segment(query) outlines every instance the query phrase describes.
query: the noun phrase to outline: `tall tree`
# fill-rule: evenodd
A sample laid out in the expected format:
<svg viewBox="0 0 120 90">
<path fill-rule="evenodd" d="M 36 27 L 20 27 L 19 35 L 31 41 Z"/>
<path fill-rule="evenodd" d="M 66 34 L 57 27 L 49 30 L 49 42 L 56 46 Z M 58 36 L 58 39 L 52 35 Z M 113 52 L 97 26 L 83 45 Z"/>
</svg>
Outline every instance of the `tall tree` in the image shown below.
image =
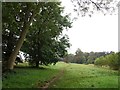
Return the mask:
<svg viewBox="0 0 120 90">
<path fill-rule="evenodd" d="M 3 62 L 3 70 L 5 66 L 6 69 L 7 67 L 5 62 L 4 64 L 4 61 L 8 61 L 9 57 L 15 46 L 16 42 L 18 39 L 20 31 L 19 27 L 18 27 L 20 23 L 17 23 L 16 19 L 15 18 L 18 13 L 20 9 L 19 8 L 15 10 L 15 6 L 16 8 L 19 7 L 19 3 L 3 3 L 2 8 L 3 6 L 2 11 L 2 15 L 3 13 L 2 18 L 2 30 L 3 28 L 2 33 L 2 39 L 3 37 L 2 44 L 2 51 L 3 49 L 2 53 L 3 59 L 2 58 Z"/>
<path fill-rule="evenodd" d="M 41 3 L 35 2 L 29 3 L 31 2 L 20 2 L 12 3 L 14 2 L 8 3 L 10 2 L 5 3 L 4 1 L 2 10 L 3 14 L 2 19 L 3 17 L 3 33 L 2 35 L 4 39 L 3 42 L 3 48 L 4 46 L 3 54 L 5 57 L 7 56 L 6 60 L 8 61 L 8 65 L 7 68 L 9 69 L 13 69 L 14 67 L 14 63 L 17 55 L 23 43 L 26 39 L 25 38 L 27 34 L 28 31 L 31 30 L 30 32 L 33 33 L 32 30 L 33 30 L 36 36 L 37 44 L 39 41 L 38 39 L 41 41 L 44 41 L 44 43 L 46 44 L 49 39 L 50 37 L 50 39 L 54 38 L 59 35 L 62 31 L 64 27 L 69 27 L 70 25 L 71 24 L 67 21 L 67 17 L 69 16 L 62 17 L 61 15 L 62 9 L 60 6 L 60 3 L 52 3 L 52 4 L 47 2 Z M 43 38 L 45 37 L 44 34 L 47 36 L 48 36 L 45 41 Z M 40 34 L 39 32 L 40 30 Z M 59 7 L 56 7 L 57 6 Z M 48 33 L 45 33 L 46 32 Z M 38 38 L 37 37 L 40 37 Z"/>
<path fill-rule="evenodd" d="M 22 3 L 16 2 L 18 3 L 3 3 L 3 10 L 4 10 L 6 11 L 2 11 L 6 13 L 3 13 L 3 18 L 4 16 L 3 21 L 5 18 L 5 21 L 7 16 L 9 17 L 11 21 L 6 21 L 8 22 L 13 22 L 12 26 L 10 23 L 8 25 L 9 27 L 10 25 L 12 29 L 13 28 L 19 29 L 21 34 L 20 33 L 19 38 L 16 45 L 15 45 L 13 50 L 9 58 L 8 63 L 8 69 L 13 69 L 14 62 L 19 51 L 22 45 L 27 32 L 29 28 L 31 23 L 32 23 L 34 17 L 35 17 L 39 10 L 40 4 L 38 3 Z M 14 26 L 14 22 L 16 25 L 16 22 L 18 26 Z M 11 29 L 8 27 L 8 28 L 4 30 L 8 30 L 7 29 L 9 30 Z M 11 16 L 15 16 L 13 17 L 11 19 Z M 5 22 L 4 24 L 6 24 Z"/>
<path fill-rule="evenodd" d="M 66 48 L 69 47 L 68 38 L 65 36 L 61 36 L 62 32 L 65 27 L 71 27 L 71 22 L 69 20 L 67 14 L 66 16 L 62 16 L 61 14 L 63 10 L 62 6 L 61 8 L 59 2 L 55 3 L 44 3 L 44 6 L 42 6 L 41 11 L 41 12 L 36 18 L 35 16 L 35 21 L 30 29 L 30 31 L 26 38 L 25 42 L 22 48 L 22 52 L 23 51 L 29 54 L 31 58 L 30 63 L 37 67 L 39 66 L 39 62 L 41 62 L 41 64 L 43 64 L 48 65 L 46 64 L 54 62 L 58 61 L 54 58 L 63 57 L 66 51 L 67 51 Z M 49 8 L 50 7 L 52 8 Z"/>
<path fill-rule="evenodd" d="M 76 53 L 75 58 L 76 62 L 81 64 L 85 63 L 85 57 L 83 52 L 78 48 L 75 53 Z"/>
<path fill-rule="evenodd" d="M 26 3 L 27 8 L 24 13 L 25 13 L 25 16 L 23 26 L 20 37 L 16 45 L 14 50 L 11 54 L 8 61 L 8 69 L 13 69 L 13 66 L 17 55 L 23 43 L 26 36 L 26 35 L 31 23 L 32 23 L 33 19 L 34 18 L 36 14 L 36 10 L 34 10 L 40 7 L 36 7 L 33 11 L 31 7 L 31 3 Z"/>
</svg>

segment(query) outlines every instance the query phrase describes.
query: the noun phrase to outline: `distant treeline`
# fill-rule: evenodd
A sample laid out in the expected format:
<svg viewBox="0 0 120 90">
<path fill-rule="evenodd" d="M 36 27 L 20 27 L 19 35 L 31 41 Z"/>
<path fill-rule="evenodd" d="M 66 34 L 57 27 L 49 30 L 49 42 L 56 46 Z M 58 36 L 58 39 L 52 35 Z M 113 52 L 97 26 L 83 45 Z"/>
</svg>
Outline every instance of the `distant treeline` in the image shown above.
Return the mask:
<svg viewBox="0 0 120 90">
<path fill-rule="evenodd" d="M 112 52 L 114 51 L 108 52 L 83 52 L 79 49 L 77 49 L 74 56 L 74 54 L 69 54 L 64 57 L 64 61 L 68 63 L 72 63 L 85 64 L 94 64 L 100 66 L 110 66 L 110 68 L 114 69 L 118 69 L 120 65 L 120 63 L 119 65 L 120 59 L 117 57 L 119 57 L 118 53 Z"/>
<path fill-rule="evenodd" d="M 82 64 L 94 64 L 95 59 L 100 57 L 103 56 L 108 55 L 115 52 L 110 51 L 112 52 L 82 52 L 81 49 L 78 48 L 75 53 L 75 56 L 74 54 L 70 54 L 66 55 L 66 57 L 64 59 L 65 62 L 77 63 Z"/>
</svg>

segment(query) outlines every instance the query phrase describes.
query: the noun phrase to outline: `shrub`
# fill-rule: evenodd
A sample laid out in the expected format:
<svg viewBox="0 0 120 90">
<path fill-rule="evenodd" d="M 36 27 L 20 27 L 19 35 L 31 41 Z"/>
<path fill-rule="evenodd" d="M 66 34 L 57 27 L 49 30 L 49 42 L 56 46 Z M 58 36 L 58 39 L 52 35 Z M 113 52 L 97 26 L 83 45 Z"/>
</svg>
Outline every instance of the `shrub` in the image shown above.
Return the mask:
<svg viewBox="0 0 120 90">
<path fill-rule="evenodd" d="M 103 57 L 103 56 L 99 58 L 98 57 L 95 61 L 95 65 L 100 66 L 104 66 L 108 65 L 111 69 L 118 70 L 120 69 L 120 52 L 118 53 L 114 53 L 107 55 Z"/>
</svg>

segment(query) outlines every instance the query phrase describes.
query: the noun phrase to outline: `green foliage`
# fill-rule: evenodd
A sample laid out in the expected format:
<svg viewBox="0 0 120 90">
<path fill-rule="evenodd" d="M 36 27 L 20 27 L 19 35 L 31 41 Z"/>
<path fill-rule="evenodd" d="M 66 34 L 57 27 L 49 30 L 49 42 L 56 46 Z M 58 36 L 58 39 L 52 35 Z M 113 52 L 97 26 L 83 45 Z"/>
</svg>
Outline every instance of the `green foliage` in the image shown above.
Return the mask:
<svg viewBox="0 0 120 90">
<path fill-rule="evenodd" d="M 119 57 L 119 53 L 114 53 L 107 55 L 104 57 L 97 58 L 95 61 L 95 65 L 104 66 L 106 65 L 107 67 L 107 65 L 112 69 L 118 70 L 120 68 L 120 64 L 119 61 L 120 63 Z"/>
<path fill-rule="evenodd" d="M 54 63 L 55 64 L 59 59 L 59 58 L 64 56 L 67 51 L 68 50 L 66 50 L 69 46 L 70 48 L 69 39 L 65 34 L 63 37 L 62 32 L 64 28 L 69 28 L 71 27 L 71 23 L 68 15 L 64 16 L 61 15 L 62 11 L 63 13 L 63 9 L 60 5 L 60 2 L 56 2 L 52 3 L 51 2 L 47 3 L 43 3 L 45 2 L 41 3 L 41 6 L 40 10 L 41 10 L 34 19 L 34 22 L 33 22 L 29 32 L 26 38 L 21 50 L 29 54 L 30 58 L 30 60 L 29 61 L 32 66 L 34 66 L 38 67 L 40 63 L 41 64 L 45 64 L 46 65 L 50 63 Z"/>
<path fill-rule="evenodd" d="M 109 64 L 110 68 L 118 70 L 120 67 L 118 55 L 118 53 L 114 54 L 116 53 L 114 53 L 108 56 L 108 58 L 109 62 L 108 60 L 108 66 Z"/>
<path fill-rule="evenodd" d="M 64 57 L 64 61 L 67 63 L 72 62 L 70 63 L 74 63 L 74 55 L 73 54 L 69 54 Z"/>
<path fill-rule="evenodd" d="M 2 43 L 3 53 L 2 51 L 3 60 L 7 60 L 8 59 L 16 44 L 16 43 L 20 36 L 20 32 L 22 31 L 23 24 L 25 20 L 26 16 L 25 18 L 26 15 L 25 14 L 28 9 L 28 4 L 31 4 L 29 3 L 22 3 L 16 2 L 18 3 L 8 2 L 3 2 L 2 5 L 2 39 L 3 37 Z"/>
<path fill-rule="evenodd" d="M 2 6 L 2 39 L 3 37 L 2 44 L 2 48 L 3 50 L 2 55 L 4 59 L 4 60 L 8 59 L 8 58 L 10 55 L 12 50 L 15 45 L 17 38 L 18 33 L 17 35 L 18 32 L 19 34 L 18 27 L 17 29 L 18 23 L 16 22 L 16 18 L 15 18 L 17 14 L 20 9 L 19 8 L 15 10 L 14 11 L 15 6 L 16 8 L 19 7 L 19 4 L 15 3 L 8 3 L 10 4 L 6 3 L 3 3 Z"/>
<path fill-rule="evenodd" d="M 69 55 L 65 56 L 65 60 L 63 61 L 68 62 L 74 63 L 85 64 L 94 64 L 95 59 L 99 57 L 107 55 L 113 52 L 107 53 L 109 52 L 93 52 L 87 53 L 89 52 L 83 52 L 78 48 L 75 53 L 75 55 L 67 54 Z"/>
<path fill-rule="evenodd" d="M 62 16 L 62 15 L 64 8 L 62 7 L 60 2 L 41 2 L 39 3 L 35 2 L 29 3 L 31 2 L 14 2 L 16 3 L 10 2 L 4 2 L 3 5 L 2 10 L 3 14 L 2 12 L 3 31 L 2 35 L 3 39 L 2 44 L 3 50 L 2 55 L 3 53 L 3 60 L 5 60 L 7 61 L 14 49 L 15 46 L 16 48 L 16 43 L 19 39 L 22 33 L 21 33 L 24 29 L 24 25 L 25 23 L 30 24 L 28 23 L 33 14 L 35 14 L 35 18 L 34 16 L 33 21 L 30 25 L 29 30 L 27 36 L 24 40 L 25 42 L 22 47 L 21 50 L 23 51 L 27 54 L 29 54 L 30 62 L 34 66 L 39 66 L 39 62 L 46 65 L 53 62 L 54 63 L 56 63 L 57 62 L 59 57 L 63 57 L 66 52 L 67 52 L 67 48 L 71 45 L 67 42 L 69 42 L 69 39 L 66 35 L 62 36 L 62 33 L 63 29 L 72 27 L 71 26 L 71 23 L 69 19 L 69 16 L 67 15 Z M 3 64 L 4 68 L 6 65 L 4 66 Z"/>
<path fill-rule="evenodd" d="M 2 3 L 2 57 L 3 63 L 2 68 L 3 66 L 2 70 L 3 68 L 3 72 L 6 67 L 6 64 L 8 63 L 6 63 L 11 53 L 14 49 L 16 43 L 18 39 L 20 32 L 20 26 L 22 22 L 18 22 L 17 16 L 22 6 L 18 3 L 4 3 L 6 2 Z"/>
<path fill-rule="evenodd" d="M 102 57 L 97 58 L 95 61 L 95 65 L 101 66 L 106 65 L 107 65 L 107 61 L 106 58 L 102 56 Z"/>
</svg>

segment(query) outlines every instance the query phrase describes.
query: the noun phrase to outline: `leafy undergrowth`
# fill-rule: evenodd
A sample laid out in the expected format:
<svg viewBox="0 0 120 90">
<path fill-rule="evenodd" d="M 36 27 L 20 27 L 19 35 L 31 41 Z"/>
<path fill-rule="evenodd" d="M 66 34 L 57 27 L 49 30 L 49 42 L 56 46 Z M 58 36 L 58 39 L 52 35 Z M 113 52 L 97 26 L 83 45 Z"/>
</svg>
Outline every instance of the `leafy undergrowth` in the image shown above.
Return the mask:
<svg viewBox="0 0 120 90">
<path fill-rule="evenodd" d="M 3 80 L 2 87 L 5 88 L 37 88 L 39 83 L 39 85 L 42 85 L 47 81 L 49 80 L 56 75 L 63 66 L 64 65 L 66 64 L 63 63 L 57 63 L 56 65 L 42 66 L 42 69 L 41 67 L 37 69 L 38 68 L 23 67 L 27 65 L 25 64 L 21 65 L 23 64 L 21 64 L 17 67 L 14 69 L 15 73 L 9 73 L 6 78 L 3 78 Z"/>
<path fill-rule="evenodd" d="M 118 71 L 116 71 L 104 68 L 100 68 L 93 66 L 95 65 L 91 65 L 75 64 L 70 64 L 69 67 L 66 68 L 66 72 L 65 73 L 60 79 L 50 86 L 50 88 L 61 88 L 59 87 L 66 88 L 118 88 Z"/>
</svg>

